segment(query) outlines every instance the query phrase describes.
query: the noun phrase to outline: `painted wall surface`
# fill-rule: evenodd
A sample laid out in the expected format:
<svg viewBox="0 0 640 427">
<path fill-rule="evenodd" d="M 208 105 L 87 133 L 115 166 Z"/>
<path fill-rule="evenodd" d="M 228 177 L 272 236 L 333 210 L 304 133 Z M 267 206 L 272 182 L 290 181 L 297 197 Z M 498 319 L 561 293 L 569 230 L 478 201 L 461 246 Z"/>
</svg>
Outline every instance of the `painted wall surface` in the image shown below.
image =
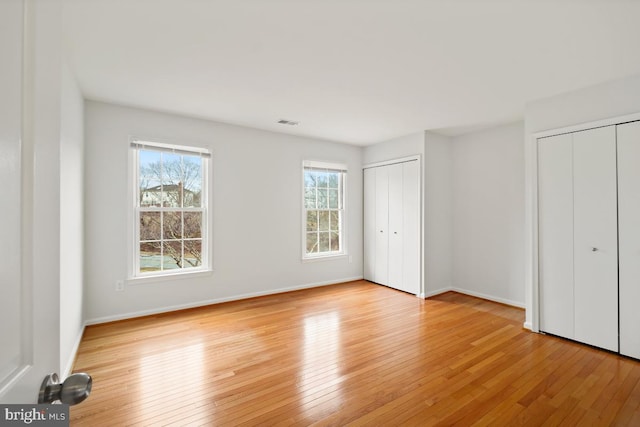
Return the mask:
<svg viewBox="0 0 640 427">
<path fill-rule="evenodd" d="M 578 125 L 594 121 L 614 118 L 636 113 L 640 113 L 640 75 L 635 75 L 578 90 L 528 103 L 525 108 L 525 189 L 526 193 L 525 218 L 525 265 L 526 327 L 533 327 L 534 293 L 534 282 L 536 275 L 534 268 L 534 258 L 537 250 L 534 246 L 534 240 L 537 230 L 535 222 L 537 206 L 535 202 L 536 170 L 536 144 L 534 133 L 570 126 Z"/>
<path fill-rule="evenodd" d="M 89 101 L 85 103 L 85 209 L 86 316 L 89 321 L 100 321 L 174 308 L 196 305 L 295 288 L 362 278 L 362 151 L 359 147 L 257 130 L 207 121 Z M 129 201 L 129 139 L 131 135 L 147 139 L 209 148 L 212 153 L 213 272 L 208 275 L 186 276 L 154 281 L 127 281 L 124 292 L 115 292 L 115 281 L 127 279 L 127 253 L 132 240 L 127 230 L 131 220 Z M 317 160 L 348 164 L 346 240 L 349 257 L 302 263 L 302 160 Z"/>
<path fill-rule="evenodd" d="M 452 151 L 451 138 L 430 132 L 425 132 L 424 177 L 424 201 L 425 223 L 424 235 L 425 247 L 425 292 L 426 296 L 432 295 L 451 288 L 452 284 L 452 171 Z"/>
<path fill-rule="evenodd" d="M 419 132 L 400 137 L 387 141 L 365 147 L 363 154 L 363 164 L 369 164 L 410 156 L 424 153 L 424 132 Z"/>
<path fill-rule="evenodd" d="M 531 133 L 590 122 L 640 112 L 640 74 L 628 78 L 617 80 L 593 86 L 552 97 L 534 101 L 527 104 L 525 110 L 525 120 L 527 133 Z"/>
<path fill-rule="evenodd" d="M 83 329 L 83 281 L 84 259 L 84 178 L 83 174 L 84 156 L 83 114 L 84 100 L 68 67 L 62 66 L 60 144 L 60 294 L 60 346 L 61 374 L 65 375 L 70 369 L 78 342 Z"/>
<path fill-rule="evenodd" d="M 452 280 L 453 288 L 468 293 L 515 305 L 524 306 L 525 300 L 524 275 L 524 157 L 523 142 L 524 124 L 520 122 L 452 138 L 452 144 L 452 263 L 453 267 Z"/>
</svg>

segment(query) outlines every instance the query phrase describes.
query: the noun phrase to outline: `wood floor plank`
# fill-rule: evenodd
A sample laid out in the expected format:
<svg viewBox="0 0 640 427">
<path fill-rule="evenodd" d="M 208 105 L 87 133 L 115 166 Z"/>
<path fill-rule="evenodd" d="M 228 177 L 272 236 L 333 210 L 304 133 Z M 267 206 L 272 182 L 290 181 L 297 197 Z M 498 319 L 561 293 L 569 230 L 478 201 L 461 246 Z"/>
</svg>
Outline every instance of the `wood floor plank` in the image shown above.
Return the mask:
<svg viewBox="0 0 640 427">
<path fill-rule="evenodd" d="M 255 425 L 288 426 L 474 425 L 481 426 L 542 425 L 640 425 L 640 362 L 555 337 L 523 331 L 524 310 L 451 292 L 425 300 L 364 281 L 347 283 L 208 306 L 86 327 L 73 370 L 90 372 L 95 382 L 90 398 L 71 409 L 71 426 L 251 426 Z"/>
</svg>

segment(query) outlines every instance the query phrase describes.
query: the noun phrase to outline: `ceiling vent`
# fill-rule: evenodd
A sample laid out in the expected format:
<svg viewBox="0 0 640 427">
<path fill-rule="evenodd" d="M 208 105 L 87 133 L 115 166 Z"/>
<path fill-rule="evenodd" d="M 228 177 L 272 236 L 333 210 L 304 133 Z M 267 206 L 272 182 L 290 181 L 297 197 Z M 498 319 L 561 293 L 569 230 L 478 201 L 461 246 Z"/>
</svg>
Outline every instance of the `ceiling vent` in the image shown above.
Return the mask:
<svg viewBox="0 0 640 427">
<path fill-rule="evenodd" d="M 276 123 L 281 124 L 294 126 L 299 124 L 299 122 L 298 121 L 294 121 L 283 119 L 281 119 Z"/>
</svg>

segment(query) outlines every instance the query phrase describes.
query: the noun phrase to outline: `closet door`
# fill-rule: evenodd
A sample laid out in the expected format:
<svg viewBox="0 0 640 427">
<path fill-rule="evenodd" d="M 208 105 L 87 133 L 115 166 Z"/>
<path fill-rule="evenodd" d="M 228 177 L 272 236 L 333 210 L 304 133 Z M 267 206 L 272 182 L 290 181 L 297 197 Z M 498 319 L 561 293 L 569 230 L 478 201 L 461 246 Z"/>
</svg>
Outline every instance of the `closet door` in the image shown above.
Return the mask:
<svg viewBox="0 0 640 427">
<path fill-rule="evenodd" d="M 389 241 L 388 264 L 388 285 L 397 289 L 404 290 L 403 283 L 403 258 L 404 254 L 403 239 L 403 164 L 399 163 L 385 167 L 388 171 L 388 182 L 389 230 L 388 237 Z"/>
<path fill-rule="evenodd" d="M 420 237 L 420 194 L 419 190 L 420 186 L 420 172 L 417 160 L 403 163 L 403 226 L 402 230 L 403 248 L 403 290 L 417 295 L 420 294 L 420 260 L 421 256 Z"/>
<path fill-rule="evenodd" d="M 616 163 L 616 149 L 615 126 L 601 128 L 573 133 L 573 161 L 574 189 L 573 193 L 574 215 L 574 296 L 575 320 L 575 340 L 613 351 L 618 351 L 618 275 L 617 228 Z"/>
<path fill-rule="evenodd" d="M 375 237 L 375 254 L 374 277 L 374 282 L 382 284 L 388 284 L 388 272 L 389 242 L 388 232 L 389 212 L 389 180 L 388 173 L 389 167 L 377 167 L 375 173 L 375 222 L 376 226 Z"/>
<path fill-rule="evenodd" d="M 567 338 L 574 339 L 574 312 L 573 241 L 573 161 L 572 134 L 556 136 L 538 139 L 538 181 L 539 235 L 539 290 L 540 330 L 549 333 Z"/>
<path fill-rule="evenodd" d="M 376 249 L 376 191 L 375 182 L 376 168 L 369 168 L 363 170 L 364 190 L 364 231 L 364 273 L 363 275 L 365 280 L 375 281 Z"/>
<path fill-rule="evenodd" d="M 635 122 L 617 126 L 618 164 L 619 253 L 619 279 L 620 353 L 629 356 L 640 359 L 640 310 L 638 306 L 640 299 L 640 122 Z"/>
</svg>

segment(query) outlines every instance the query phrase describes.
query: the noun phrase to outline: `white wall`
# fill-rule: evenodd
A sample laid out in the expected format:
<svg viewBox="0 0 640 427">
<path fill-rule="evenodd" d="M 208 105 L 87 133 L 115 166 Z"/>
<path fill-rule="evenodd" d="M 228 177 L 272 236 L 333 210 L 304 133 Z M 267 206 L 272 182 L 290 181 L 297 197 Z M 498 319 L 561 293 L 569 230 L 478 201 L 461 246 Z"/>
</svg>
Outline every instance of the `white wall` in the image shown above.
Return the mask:
<svg viewBox="0 0 640 427">
<path fill-rule="evenodd" d="M 294 288 L 362 278 L 362 151 L 359 147 L 257 130 L 207 121 L 95 102 L 85 102 L 85 170 L 86 236 L 85 240 L 86 286 L 86 315 L 89 321 L 101 321 L 161 310 L 207 303 Z M 138 284 L 127 282 L 125 292 L 115 292 L 115 281 L 127 279 L 127 251 L 132 238 L 128 235 L 129 141 L 130 135 L 182 144 L 207 146 L 212 152 L 213 240 L 214 272 L 207 276 L 183 277 Z M 350 257 L 318 262 L 301 263 L 301 166 L 304 159 L 346 163 L 348 167 L 347 210 L 347 246 Z"/>
<path fill-rule="evenodd" d="M 363 165 L 400 158 L 415 155 L 423 155 L 424 151 L 424 132 L 418 132 L 416 133 L 400 137 L 365 147 L 363 154 Z"/>
<path fill-rule="evenodd" d="M 70 370 L 83 329 L 83 281 L 84 259 L 84 184 L 83 167 L 84 161 L 83 98 L 71 72 L 65 64 L 62 70 L 60 141 L 60 304 L 60 374 L 64 377 Z"/>
<path fill-rule="evenodd" d="M 537 248 L 535 236 L 537 232 L 536 176 L 536 148 L 535 133 L 559 128 L 584 124 L 589 122 L 615 118 L 640 112 L 640 74 L 630 77 L 607 82 L 556 96 L 528 103 L 525 108 L 525 188 L 526 192 L 525 221 L 525 265 L 526 327 L 537 329 L 532 313 L 536 308 L 535 303 L 537 282 L 536 261 Z"/>
<path fill-rule="evenodd" d="M 471 294 L 523 307 L 525 302 L 524 275 L 524 156 L 523 146 L 524 124 L 519 122 L 453 138 L 452 145 L 452 230 L 453 269 L 452 280 L 453 288 Z"/>
<path fill-rule="evenodd" d="M 425 245 L 425 296 L 433 295 L 451 289 L 452 283 L 452 159 L 451 138 L 425 131 L 424 172 L 424 201 L 425 223 L 424 237 Z"/>
</svg>

